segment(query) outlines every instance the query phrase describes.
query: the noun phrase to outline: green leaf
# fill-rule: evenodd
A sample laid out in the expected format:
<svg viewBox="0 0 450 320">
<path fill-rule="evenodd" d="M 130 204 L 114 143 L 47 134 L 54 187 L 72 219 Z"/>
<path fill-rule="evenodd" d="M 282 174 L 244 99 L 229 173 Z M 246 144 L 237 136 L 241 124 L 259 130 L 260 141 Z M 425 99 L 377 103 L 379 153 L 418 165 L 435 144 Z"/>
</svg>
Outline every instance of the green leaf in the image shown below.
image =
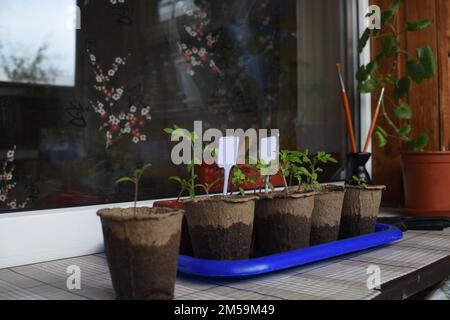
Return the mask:
<svg viewBox="0 0 450 320">
<path fill-rule="evenodd" d="M 390 19 L 394 17 L 397 12 L 399 7 L 404 1 L 405 0 L 394 0 L 387 10 L 382 13 L 381 20 L 381 26 L 383 27 Z"/>
<path fill-rule="evenodd" d="M 365 66 L 361 66 L 358 71 L 356 75 L 357 80 L 361 82 L 366 81 L 378 68 L 379 67 L 377 62 L 375 61 L 373 61 L 371 62 Z"/>
<path fill-rule="evenodd" d="M 423 152 L 428 145 L 429 141 L 429 137 L 425 134 L 421 134 L 418 138 L 410 142 L 408 146 L 410 150 L 417 152 Z"/>
<path fill-rule="evenodd" d="M 406 64 L 407 70 L 410 77 L 416 84 L 421 84 L 422 82 L 425 78 L 425 72 L 423 66 L 415 61 L 411 60 L 410 60 L 406 62 Z"/>
<path fill-rule="evenodd" d="M 398 119 L 405 120 L 409 120 L 412 118 L 413 114 L 411 109 L 408 103 L 404 102 L 398 107 L 394 108 L 393 112 Z"/>
<path fill-rule="evenodd" d="M 388 133 L 380 126 L 377 126 L 376 130 L 377 128 L 377 132 L 378 130 L 384 137 L 388 137 Z"/>
<path fill-rule="evenodd" d="M 151 163 L 147 163 L 149 164 L 144 165 L 142 169 L 141 169 L 143 173 L 148 170 L 152 168 L 153 165 Z"/>
<path fill-rule="evenodd" d="M 410 135 L 412 129 L 411 126 L 412 125 L 406 124 L 400 129 L 399 134 L 401 137 L 406 138 Z"/>
<path fill-rule="evenodd" d="M 367 28 L 362 35 L 358 43 L 358 53 L 362 53 L 368 42 L 370 38 L 371 32 L 371 30 Z"/>
<path fill-rule="evenodd" d="M 378 128 L 375 133 L 375 137 L 377 142 L 378 147 L 381 148 L 385 147 L 387 143 L 387 140 L 384 134 L 383 134 Z"/>
<path fill-rule="evenodd" d="M 143 172 L 141 169 L 138 169 L 134 171 L 133 176 L 135 179 L 140 178 L 142 176 Z"/>
<path fill-rule="evenodd" d="M 425 29 L 429 27 L 434 21 L 433 19 L 426 19 L 421 21 L 415 22 L 411 22 L 406 24 L 406 26 L 405 26 L 408 31 L 417 31 Z"/>
<path fill-rule="evenodd" d="M 170 179 L 168 180 L 175 181 L 181 184 L 182 183 L 182 179 L 180 177 L 176 176 L 172 176 L 168 178 Z"/>
<path fill-rule="evenodd" d="M 418 61 L 413 61 L 411 60 L 406 62 L 407 69 L 410 76 L 413 81 L 418 84 L 422 83 L 423 80 L 433 77 L 436 73 L 436 64 L 434 56 L 434 52 L 430 46 L 425 46 L 417 49 L 417 53 Z"/>
<path fill-rule="evenodd" d="M 436 74 L 436 66 L 433 49 L 429 46 L 428 45 L 417 49 L 417 53 L 418 59 L 424 70 L 426 78 L 430 78 Z"/>
<path fill-rule="evenodd" d="M 378 78 L 373 77 L 361 83 L 358 89 L 360 93 L 371 93 L 377 90 L 379 83 L 379 82 Z"/>
<path fill-rule="evenodd" d="M 168 134 L 172 134 L 174 131 L 174 129 L 170 128 L 165 128 L 163 131 Z"/>
<path fill-rule="evenodd" d="M 399 99 L 404 97 L 407 95 L 411 88 L 411 82 L 410 78 L 406 77 L 403 77 L 395 84 L 393 94 L 394 99 Z"/>
<path fill-rule="evenodd" d="M 394 53 L 398 50 L 398 44 L 396 40 L 393 36 L 386 36 L 388 37 L 383 37 L 381 43 L 381 53 L 382 51 L 384 57 L 387 58 L 388 58 Z"/>
<path fill-rule="evenodd" d="M 122 178 L 121 178 L 115 181 L 115 184 L 121 184 L 127 182 L 133 183 L 134 185 L 135 181 L 134 180 L 128 177 L 124 177 Z"/>
</svg>

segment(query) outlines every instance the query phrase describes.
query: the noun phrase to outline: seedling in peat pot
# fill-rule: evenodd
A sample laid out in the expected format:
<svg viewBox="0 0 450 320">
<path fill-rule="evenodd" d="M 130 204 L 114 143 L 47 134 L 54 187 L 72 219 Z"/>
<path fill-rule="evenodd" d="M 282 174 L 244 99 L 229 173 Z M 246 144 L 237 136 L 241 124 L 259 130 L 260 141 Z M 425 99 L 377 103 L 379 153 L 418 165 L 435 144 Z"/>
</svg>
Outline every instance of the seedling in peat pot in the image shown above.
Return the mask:
<svg viewBox="0 0 450 320">
<path fill-rule="evenodd" d="M 175 176 L 168 179 L 179 183 L 181 187 L 181 190 L 179 194 L 179 199 L 185 191 L 188 191 L 190 197 L 193 198 L 196 196 L 195 190 L 198 177 L 195 173 L 195 164 L 199 161 L 196 157 L 195 152 L 191 152 L 191 159 L 187 166 L 187 170 L 189 174 L 189 179 L 183 179 L 179 177 Z M 173 127 L 164 129 L 164 132 L 173 136 L 187 139 L 190 143 L 193 151 L 195 148 L 195 143 L 198 138 L 197 134 L 193 131 L 194 132 L 189 132 L 184 129 L 181 129 L 178 125 L 173 125 Z"/>
<path fill-rule="evenodd" d="M 301 189 L 308 190 L 321 190 L 321 185 L 318 180 L 319 178 L 319 174 L 323 172 L 323 169 L 318 165 L 322 164 L 333 163 L 337 163 L 337 160 L 332 157 L 331 155 L 324 152 L 319 152 L 315 155 L 311 154 L 307 148 L 304 152 L 299 152 L 299 161 L 293 165 L 293 169 L 292 169 L 294 177 L 299 181 L 299 192 Z M 296 164 L 300 164 L 299 166 Z"/>
<path fill-rule="evenodd" d="M 137 203 L 139 191 L 139 184 L 142 177 L 145 172 L 146 171 L 152 167 L 152 164 L 149 163 L 144 166 L 140 169 L 135 170 L 132 176 L 119 178 L 115 183 L 117 184 L 128 183 L 133 183 L 134 185 L 134 213 L 136 214 L 137 207 Z"/>
</svg>

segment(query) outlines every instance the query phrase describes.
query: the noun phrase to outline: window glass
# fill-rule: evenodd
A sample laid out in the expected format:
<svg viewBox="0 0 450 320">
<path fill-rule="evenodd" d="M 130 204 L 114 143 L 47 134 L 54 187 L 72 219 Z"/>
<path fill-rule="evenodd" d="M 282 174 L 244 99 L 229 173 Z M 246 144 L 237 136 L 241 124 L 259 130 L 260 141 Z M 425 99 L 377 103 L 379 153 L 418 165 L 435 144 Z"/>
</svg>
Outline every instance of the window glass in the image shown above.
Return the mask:
<svg viewBox="0 0 450 320">
<path fill-rule="evenodd" d="M 36 84 L 47 84 L 69 86 L 73 86 L 75 78 L 75 42 L 76 32 L 71 26 L 71 21 L 76 1 L 72 0 L 22 0 L 16 1 L 0 0 L 0 48 L 0 81 L 6 81 Z"/>
<path fill-rule="evenodd" d="M 313 152 L 321 150 L 332 153 L 339 161 L 339 165 L 328 166 L 321 180 L 334 181 L 344 178 L 345 160 L 348 147 L 335 65 L 339 61 L 344 67 L 346 78 L 351 78 L 353 62 L 351 42 L 347 35 L 353 27 L 347 23 L 354 1 L 302 0 L 184 0 L 94 0 L 77 1 L 81 16 L 81 30 L 66 28 L 73 17 L 67 14 L 72 1 L 32 0 L 0 1 L 0 152 L 0 212 L 79 206 L 130 201 L 134 198 L 131 185 L 115 185 L 115 180 L 150 162 L 154 167 L 143 176 L 139 199 L 157 199 L 177 196 L 180 188 L 167 177 L 186 175 L 186 167 L 173 165 L 170 156 L 173 145 L 164 129 L 174 124 L 191 130 L 196 120 L 202 121 L 204 129 L 280 129 L 281 147 L 287 149 L 310 148 Z M 17 78 L 11 70 L 19 67 L 24 69 Z M 203 165 L 197 168 L 200 173 L 208 172 Z"/>
</svg>

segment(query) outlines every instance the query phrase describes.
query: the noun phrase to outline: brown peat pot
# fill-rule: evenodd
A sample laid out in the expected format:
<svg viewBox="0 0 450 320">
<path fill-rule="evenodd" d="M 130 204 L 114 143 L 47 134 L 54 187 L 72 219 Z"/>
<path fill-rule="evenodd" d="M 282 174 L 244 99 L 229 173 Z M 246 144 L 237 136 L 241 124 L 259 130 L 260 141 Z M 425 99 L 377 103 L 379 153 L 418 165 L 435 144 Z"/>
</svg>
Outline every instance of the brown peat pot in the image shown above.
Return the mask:
<svg viewBox="0 0 450 320">
<path fill-rule="evenodd" d="M 191 240 L 189 232 L 186 217 L 187 216 L 183 216 L 182 227 L 181 231 L 180 254 L 185 255 L 192 256 L 193 252 Z M 155 201 L 153 205 L 155 207 L 161 208 L 182 209 L 184 208 L 184 202 L 181 200 L 163 200 L 161 201 Z"/>
<path fill-rule="evenodd" d="M 386 187 L 384 186 L 346 186 L 346 191 L 342 211 L 339 238 L 344 239 L 372 233 L 375 231 L 376 222 L 379 212 L 382 196 L 382 194 Z"/>
<path fill-rule="evenodd" d="M 338 240 L 341 217 L 342 210 L 345 192 L 344 186 L 325 185 L 315 196 L 311 230 L 310 243 L 311 246 L 332 242 Z"/>
<path fill-rule="evenodd" d="M 255 201 L 256 197 L 246 196 L 215 196 L 213 197 L 203 197 L 186 200 L 184 206 L 195 257 L 204 259 L 215 260 L 242 260 L 250 258 L 254 219 Z"/>
<path fill-rule="evenodd" d="M 173 299 L 176 278 L 183 211 L 164 208 L 144 208 L 114 209 L 100 210 L 97 214 L 101 217 L 106 254 L 113 284 L 117 299 L 124 300 L 145 300 L 156 299 L 160 300 Z"/>
<path fill-rule="evenodd" d="M 420 216 L 450 216 L 450 152 L 423 152 L 419 153 L 411 152 L 402 153 L 402 163 L 405 204 L 405 212 L 411 215 Z"/>
<path fill-rule="evenodd" d="M 270 255 L 289 251 L 301 248 L 308 247 L 310 242 L 311 220 L 314 204 L 314 197 L 315 193 L 292 193 L 279 192 L 261 195 L 256 204 L 255 217 L 256 246 L 262 255 Z"/>
</svg>

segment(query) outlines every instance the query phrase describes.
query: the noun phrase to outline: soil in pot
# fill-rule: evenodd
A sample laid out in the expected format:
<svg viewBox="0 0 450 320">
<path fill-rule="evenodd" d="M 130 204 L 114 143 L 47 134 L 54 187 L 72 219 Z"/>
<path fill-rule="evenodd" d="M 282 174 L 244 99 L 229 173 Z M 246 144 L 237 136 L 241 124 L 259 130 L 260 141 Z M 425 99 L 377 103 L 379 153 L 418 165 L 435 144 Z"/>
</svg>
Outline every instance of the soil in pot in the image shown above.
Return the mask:
<svg viewBox="0 0 450 320">
<path fill-rule="evenodd" d="M 181 234 L 180 250 L 180 254 L 182 255 L 193 256 L 193 251 L 191 242 L 191 238 L 189 233 L 187 221 L 186 216 L 183 216 Z M 156 201 L 153 206 L 155 207 L 164 208 L 179 209 L 183 209 L 184 205 L 184 202 L 180 200 L 169 200 L 165 201 Z"/>
<path fill-rule="evenodd" d="M 134 208 L 127 209 L 109 209 L 101 210 L 97 213 L 101 218 L 106 252 L 113 285 L 118 300 L 128 300 L 173 299 L 177 269 L 183 211 L 164 208 L 137 208 L 136 213 Z"/>
<path fill-rule="evenodd" d="M 380 207 L 383 189 L 384 191 L 386 186 L 346 186 L 346 191 L 343 205 L 340 228 L 339 237 L 340 239 L 344 239 L 372 233 L 375 231 L 375 227 Z"/>
<path fill-rule="evenodd" d="M 338 240 L 340 223 L 345 191 L 345 187 L 339 186 L 328 185 L 322 187 L 322 190 L 315 195 L 314 206 L 312 217 L 312 221 L 310 241 L 310 246 L 332 242 Z"/>
<path fill-rule="evenodd" d="M 314 193 L 293 193 L 288 195 L 284 192 L 279 192 L 266 195 L 261 195 L 256 205 L 255 215 L 256 243 L 260 255 L 270 255 L 302 248 L 308 247 L 310 242 L 311 222 L 312 214 L 314 206 Z"/>
<path fill-rule="evenodd" d="M 255 197 L 231 196 L 226 197 L 222 196 L 204 197 L 185 201 L 186 216 L 191 237 L 195 257 L 204 259 L 215 260 L 239 260 L 248 259 L 250 255 L 254 219 Z"/>
</svg>

